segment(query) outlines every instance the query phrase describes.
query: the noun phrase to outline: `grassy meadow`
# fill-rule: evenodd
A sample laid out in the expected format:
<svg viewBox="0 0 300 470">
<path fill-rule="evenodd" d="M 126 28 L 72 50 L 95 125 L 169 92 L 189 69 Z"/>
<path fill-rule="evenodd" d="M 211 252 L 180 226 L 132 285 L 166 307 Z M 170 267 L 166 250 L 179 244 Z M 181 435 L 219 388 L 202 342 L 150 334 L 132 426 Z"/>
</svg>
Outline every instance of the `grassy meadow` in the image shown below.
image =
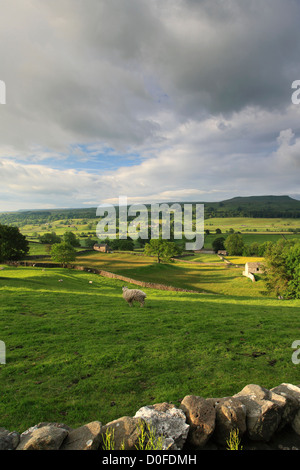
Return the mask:
<svg viewBox="0 0 300 470">
<path fill-rule="evenodd" d="M 162 281 L 166 283 L 193 286 L 206 292 L 197 294 L 146 289 L 147 301 L 143 310 L 137 305 L 130 308 L 121 297 L 122 282 L 85 272 L 56 268 L 4 267 L 0 272 L 0 339 L 6 343 L 6 365 L 0 365 L 1 396 L 0 411 L 1 426 L 22 431 L 41 421 L 63 422 L 75 427 L 97 419 L 105 423 L 124 415 L 133 415 L 139 407 L 163 401 L 170 401 L 176 404 L 188 393 L 206 397 L 231 395 L 248 383 L 256 383 L 269 388 L 283 382 L 300 383 L 300 368 L 291 362 L 291 343 L 300 336 L 299 312 L 300 301 L 282 301 L 262 294 L 263 280 L 254 283 L 241 276 L 241 267 L 226 268 L 224 264 L 209 265 L 205 263 L 193 266 L 178 262 L 167 265 L 159 265 L 134 255 L 125 255 L 104 260 L 105 254 L 97 253 L 94 262 L 119 272 Z"/>
<path fill-rule="evenodd" d="M 244 295 L 246 296 L 252 293 L 260 295 L 260 291 L 264 288 L 262 282 L 253 283 L 246 278 L 242 276 L 244 266 L 240 265 L 228 266 L 223 263 L 217 255 L 210 255 L 209 262 L 188 263 L 180 260 L 168 264 L 160 263 L 156 263 L 154 258 L 135 255 L 128 253 L 116 253 L 108 254 L 96 252 L 92 252 L 77 256 L 76 264 L 101 269 L 142 281 L 165 284 L 180 288 L 202 292 L 217 294 Z M 203 255 L 205 260 L 207 260 L 207 255 Z M 197 259 L 199 260 L 201 255 Z"/>
<path fill-rule="evenodd" d="M 54 268 L 0 266 L 0 340 L 6 344 L 6 364 L 0 365 L 0 427 L 22 431 L 42 421 L 62 422 L 74 428 L 96 419 L 105 423 L 125 415 L 133 416 L 141 406 L 167 401 L 178 405 L 185 395 L 192 394 L 208 397 L 227 396 L 236 393 L 247 384 L 254 383 L 270 388 L 284 382 L 300 384 L 300 366 L 292 363 L 292 342 L 300 338 L 299 308 L 300 300 L 279 300 L 271 295 L 266 295 L 263 277 L 259 275 L 255 283 L 242 276 L 245 262 L 262 259 L 241 257 L 226 257 L 233 264 L 227 265 L 215 254 L 203 253 L 179 259 L 172 263 L 156 263 L 154 258 L 130 252 L 103 253 L 92 251 L 77 255 L 75 264 L 106 270 L 138 280 L 164 284 L 191 290 L 198 293 L 166 291 L 143 288 L 147 295 L 145 306 L 142 310 L 138 304 L 131 308 L 123 301 L 121 288 L 124 282 L 70 269 Z M 214 238 L 228 235 L 230 229 L 241 231 L 246 244 L 299 236 L 288 231 L 299 228 L 298 219 L 250 219 L 238 217 L 234 218 L 210 218 L 205 221 L 205 226 L 211 233 L 205 236 L 205 247 L 210 248 Z M 95 237 L 96 220 L 74 218 L 42 224 L 21 225 L 20 230 L 30 241 L 30 257 L 47 255 L 47 246 L 37 243 L 39 234 L 54 231 L 60 236 L 68 229 L 83 241 L 88 236 Z M 218 227 L 222 234 L 214 233 Z"/>
<path fill-rule="evenodd" d="M 238 217 L 227 217 L 225 218 L 215 217 L 205 219 L 205 228 L 213 231 L 219 228 L 224 232 L 229 231 L 232 227 L 235 231 L 248 232 L 287 232 L 291 229 L 299 229 L 299 219 L 291 218 L 260 218 Z"/>
</svg>

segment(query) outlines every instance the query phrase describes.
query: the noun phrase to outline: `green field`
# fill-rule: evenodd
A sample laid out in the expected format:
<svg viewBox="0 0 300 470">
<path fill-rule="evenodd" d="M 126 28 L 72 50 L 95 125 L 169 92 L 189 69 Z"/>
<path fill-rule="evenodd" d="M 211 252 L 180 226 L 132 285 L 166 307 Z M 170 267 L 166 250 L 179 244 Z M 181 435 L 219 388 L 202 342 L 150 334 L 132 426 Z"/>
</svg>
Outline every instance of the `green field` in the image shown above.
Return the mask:
<svg viewBox="0 0 300 470">
<path fill-rule="evenodd" d="M 267 241 L 276 242 L 282 238 L 289 239 L 296 238 L 300 238 L 300 233 L 288 233 L 256 232 L 251 232 L 247 233 L 241 232 L 245 245 L 249 245 L 255 242 L 261 244 Z M 215 238 L 221 237 L 225 238 L 230 234 L 226 232 L 226 233 L 217 234 L 213 233 L 209 234 L 210 235 L 205 235 L 204 242 L 204 248 L 208 249 L 212 249 L 212 243 Z"/>
<path fill-rule="evenodd" d="M 245 232 L 250 232 L 254 231 L 263 232 L 269 231 L 274 232 L 287 232 L 291 229 L 299 229 L 299 219 L 291 218 L 293 219 L 285 218 L 261 218 L 239 217 L 233 217 L 219 218 L 215 217 L 213 218 L 209 218 L 205 220 L 205 228 L 213 231 L 218 228 L 225 232 L 231 228 L 232 228 L 236 231 Z"/>
<path fill-rule="evenodd" d="M 216 254 L 200 253 L 166 264 L 157 264 L 154 258 L 130 252 L 108 254 L 91 251 L 79 254 L 74 264 L 105 270 L 142 281 L 165 284 L 194 291 L 198 293 L 166 291 L 143 288 L 147 295 L 145 307 L 129 307 L 122 298 L 121 289 L 125 282 L 106 278 L 92 273 L 60 268 L 4 267 L 0 271 L 0 340 L 6 343 L 6 364 L 0 365 L 1 400 L 0 405 L 0 427 L 22 431 L 40 422 L 62 422 L 74 428 L 97 419 L 104 424 L 125 415 L 133 416 L 140 406 L 166 401 L 178 404 L 185 395 L 193 394 L 205 397 L 228 396 L 237 392 L 250 382 L 269 388 L 284 382 L 300 384 L 300 367 L 292 363 L 292 342 L 300 338 L 299 308 L 300 300 L 281 301 L 271 295 L 266 295 L 263 275 L 258 276 L 255 284 L 242 275 L 245 262 L 258 259 L 246 257 L 226 257 L 232 264 L 228 266 Z M 205 248 L 210 248 L 215 237 L 228 236 L 230 229 L 241 232 L 246 245 L 300 236 L 290 231 L 299 229 L 299 219 L 271 218 L 221 217 L 205 219 L 205 229 L 212 232 L 205 236 Z M 37 243 L 39 234 L 54 231 L 59 235 L 71 230 L 83 242 L 89 237 L 95 238 L 96 219 L 75 217 L 76 211 L 61 219 L 48 221 L 34 213 L 33 223 L 25 223 L 26 214 L 19 214 L 21 231 L 30 241 L 30 257 L 48 255 L 47 246 Z M 222 234 L 215 234 L 218 227 Z"/>
<path fill-rule="evenodd" d="M 205 218 L 204 225 L 205 230 L 209 230 L 211 234 L 205 235 L 204 247 L 211 250 L 213 240 L 218 237 L 227 237 L 231 228 L 242 233 L 246 245 L 250 244 L 254 242 L 262 243 L 266 241 L 276 241 L 284 236 L 287 238 L 293 238 L 300 237 L 300 233 L 292 233 L 291 230 L 300 230 L 299 219 L 277 218 L 256 218 L 234 217 L 228 218 Z M 97 219 L 74 219 L 67 220 L 55 220 L 50 223 L 25 224 L 20 226 L 20 230 L 30 241 L 38 241 L 38 235 L 42 235 L 48 232 L 54 231 L 57 235 L 61 236 L 67 231 L 71 231 L 80 239 L 82 244 L 89 236 L 93 239 L 97 239 L 96 232 Z M 218 234 L 215 233 L 216 229 L 220 229 L 222 233 Z"/>
<path fill-rule="evenodd" d="M 54 221 L 51 223 L 39 224 L 41 223 L 23 225 L 20 229 L 23 234 L 32 238 L 36 238 L 36 234 L 43 234 L 47 232 L 55 231 L 59 236 L 63 235 L 67 231 L 71 231 L 78 235 L 82 233 L 87 233 L 95 235 L 95 230 L 97 221 L 90 220 L 86 222 L 81 219 L 73 219 L 70 221 Z"/>
<path fill-rule="evenodd" d="M 6 343 L 6 364 L 0 366 L 1 397 L 0 410 L 1 426 L 22 431 L 41 421 L 63 422 L 71 426 L 78 426 L 94 420 L 106 422 L 125 415 L 133 415 L 140 406 L 171 400 L 176 406 L 187 393 L 206 397 L 231 395 L 249 383 L 257 383 L 268 388 L 284 382 L 300 383 L 300 368 L 291 362 L 291 343 L 300 336 L 299 312 L 300 301 L 282 301 L 262 295 L 263 279 L 254 284 L 241 276 L 241 268 L 226 268 L 223 264 L 215 266 L 186 266 L 180 262 L 168 265 L 158 265 L 148 261 L 143 265 L 141 256 L 125 255 L 119 259 L 102 260 L 102 265 L 114 265 L 116 271 L 143 276 L 175 285 L 183 283 L 205 289 L 207 293 L 197 294 L 146 289 L 147 298 L 144 310 L 137 306 L 130 308 L 121 297 L 121 281 L 104 278 L 94 274 L 66 269 L 46 268 L 5 267 L 0 272 L 0 339 Z"/>
<path fill-rule="evenodd" d="M 242 276 L 243 266 L 227 266 L 223 263 L 217 261 L 221 259 L 215 255 L 210 255 L 210 259 L 216 259 L 215 263 L 186 263 L 179 260 L 168 264 L 160 263 L 156 263 L 153 258 L 122 253 L 118 253 L 108 254 L 96 252 L 92 252 L 77 257 L 76 264 L 81 265 L 88 266 L 126 276 L 130 278 L 147 282 L 159 283 L 181 288 L 202 292 L 218 294 L 227 294 L 240 296 L 255 295 L 261 295 L 261 292 L 264 288 L 263 282 L 252 283 L 250 280 Z M 203 259 L 207 259 L 206 254 Z M 244 258 L 250 260 L 253 258 Z"/>
</svg>

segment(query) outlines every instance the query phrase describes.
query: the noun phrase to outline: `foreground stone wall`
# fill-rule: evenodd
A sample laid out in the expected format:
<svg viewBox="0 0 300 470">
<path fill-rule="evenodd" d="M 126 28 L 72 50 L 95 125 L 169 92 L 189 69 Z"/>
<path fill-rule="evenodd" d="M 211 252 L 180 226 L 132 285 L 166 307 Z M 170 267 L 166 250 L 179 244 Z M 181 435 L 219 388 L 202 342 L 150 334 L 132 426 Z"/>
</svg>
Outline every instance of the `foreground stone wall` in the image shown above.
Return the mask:
<svg viewBox="0 0 300 470">
<path fill-rule="evenodd" d="M 0 450 L 103 450 L 104 435 L 113 435 L 114 449 L 136 450 L 142 430 L 143 423 L 154 428 L 156 438 L 161 442 L 163 450 L 177 450 L 226 449 L 231 431 L 237 430 L 243 449 L 293 449 L 300 450 L 300 386 L 284 383 L 269 390 L 258 385 L 252 384 L 245 386 L 241 391 L 230 397 L 216 398 L 205 398 L 193 395 L 185 396 L 178 407 L 170 403 L 162 403 L 141 407 L 133 417 L 125 416 L 104 425 L 98 420 L 75 429 L 61 423 L 40 423 L 21 433 L 0 428 Z"/>
</svg>

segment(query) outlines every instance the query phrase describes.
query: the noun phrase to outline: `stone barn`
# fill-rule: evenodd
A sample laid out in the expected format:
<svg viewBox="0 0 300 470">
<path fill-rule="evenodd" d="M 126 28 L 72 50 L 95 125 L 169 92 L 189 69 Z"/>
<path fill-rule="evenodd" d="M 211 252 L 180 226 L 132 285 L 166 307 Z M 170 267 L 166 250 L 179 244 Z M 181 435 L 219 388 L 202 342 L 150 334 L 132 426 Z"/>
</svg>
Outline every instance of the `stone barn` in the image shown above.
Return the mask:
<svg viewBox="0 0 300 470">
<path fill-rule="evenodd" d="M 248 275 L 249 273 L 254 274 L 258 274 L 263 272 L 262 267 L 262 263 L 260 262 L 247 262 L 245 265 L 245 275 Z"/>
<path fill-rule="evenodd" d="M 109 251 L 109 245 L 105 243 L 101 243 L 99 244 L 95 244 L 93 247 L 94 250 L 106 253 L 110 252 Z"/>
<path fill-rule="evenodd" d="M 256 281 L 255 276 L 255 274 L 258 274 L 263 273 L 262 264 L 263 263 L 257 262 L 247 262 L 245 265 L 245 270 L 243 271 L 243 275 L 249 278 L 254 282 Z"/>
</svg>

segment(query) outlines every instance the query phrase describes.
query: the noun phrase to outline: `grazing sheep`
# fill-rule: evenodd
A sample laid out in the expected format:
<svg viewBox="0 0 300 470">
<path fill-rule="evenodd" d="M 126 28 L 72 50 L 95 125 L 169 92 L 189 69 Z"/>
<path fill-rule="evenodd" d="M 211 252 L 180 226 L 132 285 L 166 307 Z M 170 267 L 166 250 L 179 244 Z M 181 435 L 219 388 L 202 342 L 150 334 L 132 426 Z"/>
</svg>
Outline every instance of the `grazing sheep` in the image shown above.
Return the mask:
<svg viewBox="0 0 300 470">
<path fill-rule="evenodd" d="M 136 301 L 140 303 L 140 307 L 143 307 L 146 296 L 146 295 L 143 291 L 136 289 L 129 289 L 125 286 L 122 287 L 123 294 L 123 298 L 126 300 L 130 307 L 131 307 L 133 302 Z"/>
</svg>

